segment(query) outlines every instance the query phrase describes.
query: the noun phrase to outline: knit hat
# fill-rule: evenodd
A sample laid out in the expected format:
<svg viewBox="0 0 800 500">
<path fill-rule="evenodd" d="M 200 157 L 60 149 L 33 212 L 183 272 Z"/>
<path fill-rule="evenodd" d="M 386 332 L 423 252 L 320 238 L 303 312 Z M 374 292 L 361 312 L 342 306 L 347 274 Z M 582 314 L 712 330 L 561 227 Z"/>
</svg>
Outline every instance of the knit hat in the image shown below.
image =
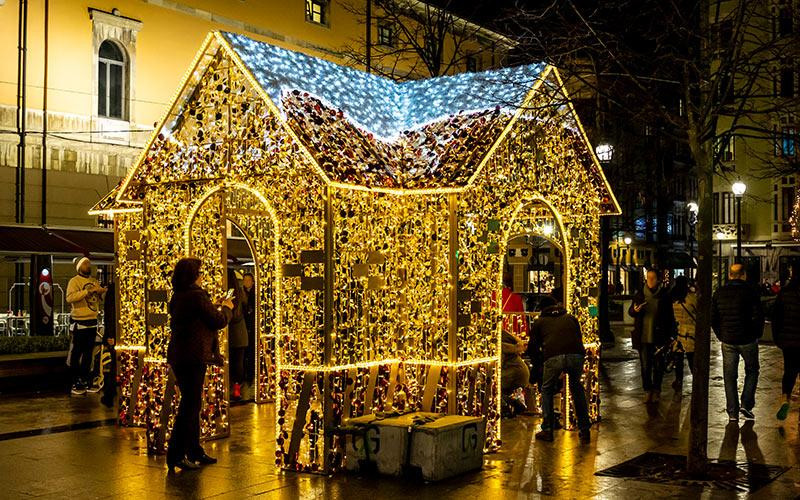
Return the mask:
<svg viewBox="0 0 800 500">
<path fill-rule="evenodd" d="M 85 261 L 90 263 L 90 259 L 88 257 L 84 256 L 80 258 L 80 259 L 76 257 L 73 261 L 75 263 L 76 271 L 80 272 L 81 267 L 84 262 Z"/>
</svg>

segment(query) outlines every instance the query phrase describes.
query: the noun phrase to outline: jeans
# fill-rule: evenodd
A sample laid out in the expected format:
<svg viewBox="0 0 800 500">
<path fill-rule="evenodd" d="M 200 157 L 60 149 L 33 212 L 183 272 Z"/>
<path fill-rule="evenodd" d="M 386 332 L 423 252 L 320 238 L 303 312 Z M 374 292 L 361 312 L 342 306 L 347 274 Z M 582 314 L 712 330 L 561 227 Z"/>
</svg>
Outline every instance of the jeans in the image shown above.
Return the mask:
<svg viewBox="0 0 800 500">
<path fill-rule="evenodd" d="M 757 385 L 759 372 L 758 341 L 748 344 L 738 345 L 722 343 L 723 367 L 723 374 L 726 397 L 726 409 L 729 416 L 734 417 L 738 416 L 739 410 L 738 381 L 739 356 L 744 360 L 745 370 L 745 378 L 741 396 L 741 406 L 747 410 L 752 410 L 755 405 L 755 393 Z"/>
<path fill-rule="evenodd" d="M 782 394 L 790 396 L 792 394 L 796 379 L 800 373 L 800 348 L 787 348 L 782 349 L 783 355 L 784 365 L 782 381 Z"/>
<path fill-rule="evenodd" d="M 204 451 L 200 444 L 200 426 L 199 419 L 202 402 L 203 384 L 207 365 L 198 363 L 180 363 L 172 368 L 175 373 L 176 382 L 181 394 L 180 401 L 169 442 L 167 457 L 168 463 L 175 463 L 179 461 L 185 456 L 192 458 L 202 456 Z"/>
<path fill-rule="evenodd" d="M 643 343 L 639 351 L 642 383 L 644 392 L 656 391 L 654 392 L 660 392 L 663 378 L 663 357 L 655 357 L 655 353 L 658 348 L 655 344 L 649 343 Z"/>
<path fill-rule="evenodd" d="M 589 429 L 591 425 L 588 412 L 588 406 L 584 388 L 581 383 L 583 371 L 584 358 L 582 354 L 564 354 L 549 358 L 544 362 L 543 371 L 542 403 L 543 417 L 542 430 L 552 430 L 554 426 L 554 417 L 553 398 L 561 373 L 568 374 L 569 387 L 578 421 L 578 426 L 581 431 Z"/>
<path fill-rule="evenodd" d="M 97 331 L 96 328 L 72 328 L 72 340 L 68 357 L 73 384 L 77 385 L 81 384 L 87 386 L 91 384 L 92 374 L 91 375 L 93 353 Z"/>
</svg>

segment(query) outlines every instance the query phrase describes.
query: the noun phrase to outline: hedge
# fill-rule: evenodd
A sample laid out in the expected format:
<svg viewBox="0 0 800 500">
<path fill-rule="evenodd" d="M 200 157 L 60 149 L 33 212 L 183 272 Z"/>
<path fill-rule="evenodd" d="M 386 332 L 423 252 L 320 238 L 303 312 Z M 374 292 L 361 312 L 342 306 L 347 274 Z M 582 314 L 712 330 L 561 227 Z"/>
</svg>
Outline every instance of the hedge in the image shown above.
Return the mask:
<svg viewBox="0 0 800 500">
<path fill-rule="evenodd" d="M 5 337 L 0 337 L 0 355 L 7 354 L 20 354 L 41 352 L 67 351 L 69 346 L 69 336 L 17 336 Z"/>
</svg>

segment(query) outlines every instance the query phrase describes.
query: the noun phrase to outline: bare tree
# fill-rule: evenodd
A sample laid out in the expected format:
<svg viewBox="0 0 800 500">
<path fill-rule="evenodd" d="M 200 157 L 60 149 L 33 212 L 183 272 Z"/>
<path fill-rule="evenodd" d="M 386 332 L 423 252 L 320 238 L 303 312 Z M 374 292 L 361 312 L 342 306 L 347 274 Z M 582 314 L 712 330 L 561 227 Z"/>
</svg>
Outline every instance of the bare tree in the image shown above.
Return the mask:
<svg viewBox="0 0 800 500">
<path fill-rule="evenodd" d="M 484 28 L 454 14 L 455 0 L 444 0 L 435 5 L 417 0 L 341 0 L 342 6 L 356 18 L 363 27 L 363 35 L 350 41 L 341 51 L 350 64 L 366 68 L 370 71 L 396 80 L 400 80 L 439 76 L 462 71 L 474 61 L 493 61 L 495 42 L 505 38 L 489 32 Z"/>
<path fill-rule="evenodd" d="M 775 148 L 796 148 L 796 137 L 776 137 L 775 123 L 797 123 L 796 85 L 788 73 L 782 74 L 800 46 L 796 27 L 789 24 L 795 14 L 774 9 L 768 0 L 611 0 L 601 3 L 578 0 L 532 1 L 511 10 L 506 22 L 516 36 L 522 58 L 543 59 L 562 68 L 569 86 L 587 87 L 610 103 L 609 112 L 647 128 L 685 148 L 692 162 L 692 174 L 698 179 L 699 207 L 697 232 L 699 259 L 697 278 L 699 293 L 688 466 L 692 473 L 703 474 L 707 461 L 708 395 L 713 243 L 712 236 L 712 200 L 714 180 L 732 175 L 725 160 L 725 143 L 732 136 L 767 155 Z M 782 149 L 767 165 L 766 176 L 778 169 L 797 170 Z M 792 92 L 779 86 L 793 84 Z"/>
</svg>

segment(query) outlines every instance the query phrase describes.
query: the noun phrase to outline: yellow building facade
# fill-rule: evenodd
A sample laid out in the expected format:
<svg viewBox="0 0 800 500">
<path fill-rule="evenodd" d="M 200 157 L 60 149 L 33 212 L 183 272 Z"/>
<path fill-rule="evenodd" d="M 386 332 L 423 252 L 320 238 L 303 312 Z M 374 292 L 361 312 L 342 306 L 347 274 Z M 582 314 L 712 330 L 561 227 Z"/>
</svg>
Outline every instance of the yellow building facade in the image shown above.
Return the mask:
<svg viewBox="0 0 800 500">
<path fill-rule="evenodd" d="M 357 47 L 366 30 L 365 19 L 339 2 L 311 0 L 232 1 L 228 2 L 193 0 L 123 0 L 111 1 L 50 0 L 46 17 L 44 0 L 27 0 L 27 38 L 25 87 L 26 121 L 24 224 L 41 224 L 42 139 L 45 64 L 47 68 L 47 220 L 48 226 L 96 226 L 97 218 L 86 213 L 93 203 L 122 179 L 135 162 L 154 127 L 172 99 L 184 73 L 207 34 L 213 30 L 240 33 L 264 42 L 343 64 L 347 63 L 344 47 Z M 18 54 L 21 2 L 13 0 L 0 1 L 0 119 L 0 225 L 17 223 L 15 184 L 18 170 Z M 481 37 L 471 47 L 482 58 L 477 69 L 485 69 L 502 61 L 497 52 L 507 41 L 502 36 L 480 29 Z M 386 31 L 376 7 L 370 33 L 374 43 L 385 42 Z M 9 285 L 0 287 L 0 304 L 5 304 L 14 266 L 1 264 L 0 281 Z M 60 270 L 57 263 L 55 276 L 68 276 L 73 272 L 66 262 Z M 45 58 L 45 17 L 48 23 L 47 62 Z M 492 46 L 491 56 L 480 50 Z M 466 71 L 466 65 L 452 71 Z"/>
</svg>

